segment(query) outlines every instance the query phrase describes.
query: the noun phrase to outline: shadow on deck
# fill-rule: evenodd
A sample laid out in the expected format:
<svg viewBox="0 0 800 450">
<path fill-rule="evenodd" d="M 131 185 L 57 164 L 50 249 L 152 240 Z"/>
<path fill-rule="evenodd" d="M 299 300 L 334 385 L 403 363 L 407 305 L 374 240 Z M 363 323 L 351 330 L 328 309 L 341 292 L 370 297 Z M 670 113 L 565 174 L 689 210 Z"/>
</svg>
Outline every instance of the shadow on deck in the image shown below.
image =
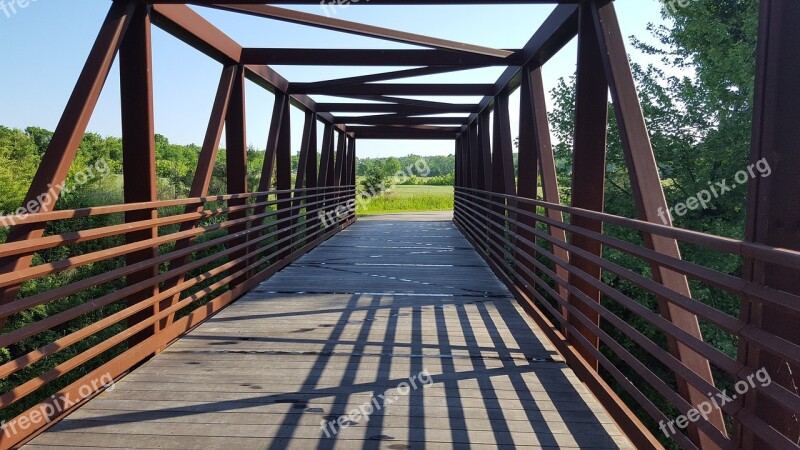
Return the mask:
<svg viewBox="0 0 800 450">
<path fill-rule="evenodd" d="M 29 444 L 24 448 L 230 448 L 243 449 L 428 448 L 631 448 L 607 414 L 583 386 L 451 222 L 451 216 L 442 213 L 365 218 L 311 252 L 184 337 Z"/>
</svg>

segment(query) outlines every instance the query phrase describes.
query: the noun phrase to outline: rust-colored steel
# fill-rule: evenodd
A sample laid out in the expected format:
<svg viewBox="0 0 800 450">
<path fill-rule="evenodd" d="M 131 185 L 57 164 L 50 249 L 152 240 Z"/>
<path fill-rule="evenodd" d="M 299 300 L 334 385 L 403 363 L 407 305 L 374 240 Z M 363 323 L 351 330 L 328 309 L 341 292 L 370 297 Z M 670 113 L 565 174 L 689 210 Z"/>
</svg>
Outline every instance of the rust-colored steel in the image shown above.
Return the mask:
<svg viewBox="0 0 800 450">
<path fill-rule="evenodd" d="M 479 184 L 479 173 L 481 169 L 480 158 L 479 124 L 475 121 L 468 129 L 469 143 L 470 187 L 477 188 Z"/>
<path fill-rule="evenodd" d="M 51 193 L 52 201 L 47 205 L 49 209 L 53 208 L 60 192 L 49 187 L 60 185 L 66 177 L 84 134 L 126 30 L 137 4 L 132 1 L 121 1 L 113 3 L 94 44 L 45 154 L 25 197 L 23 204 L 34 203 L 41 194 Z M 43 236 L 45 223 L 29 222 L 11 228 L 5 242 L 23 241 Z M 0 260 L 0 273 L 12 273 L 31 264 L 33 254 Z M 0 305 L 14 301 L 19 291 L 19 286 L 4 288 L 0 294 Z M 0 319 L 0 330 L 5 323 L 5 319 Z"/>
<path fill-rule="evenodd" d="M 236 71 L 236 66 L 228 66 L 223 69 L 212 110 L 203 145 L 201 149 L 198 161 L 189 195 L 191 197 L 202 197 L 207 195 L 210 185 L 221 139 L 228 105 L 232 91 L 234 78 Z M 178 302 L 180 295 L 176 295 L 162 302 L 159 307 L 163 311 Z M 176 242 L 176 250 L 180 250 L 189 246 L 194 242 L 194 237 Z M 203 204 L 199 203 L 195 205 L 186 205 L 186 213 L 200 213 L 203 209 Z M 185 277 L 181 276 L 165 283 L 165 289 L 169 289 L 183 282 Z M 170 261 L 169 268 L 177 267 L 186 263 L 188 258 L 184 257 Z M 181 225 L 181 231 L 186 231 L 195 227 L 199 221 L 185 222 Z M 173 316 L 168 316 L 160 326 L 165 329 L 173 321 Z"/>
<path fill-rule="evenodd" d="M 68 348 L 96 333 L 119 323 L 129 322 L 128 327 L 122 332 L 65 361 L 58 366 L 16 387 L 0 397 L 0 405 L 5 407 L 17 402 L 46 385 L 70 373 L 124 341 L 133 342 L 133 338 L 150 329 L 158 331 L 130 345 L 141 350 L 135 359 L 114 359 L 115 376 L 157 351 L 170 341 L 159 339 L 175 326 L 187 321 L 167 322 L 167 318 L 200 299 L 210 296 L 214 305 L 224 298 L 234 299 L 251 287 L 254 280 L 262 279 L 320 242 L 320 238 L 340 230 L 317 230 L 308 236 L 300 221 L 309 211 L 317 213 L 325 201 L 341 206 L 355 194 L 352 187 L 347 186 L 334 189 L 283 191 L 278 193 L 295 193 L 305 204 L 285 210 L 286 216 L 272 223 L 247 228 L 247 223 L 258 223 L 264 219 L 248 213 L 239 219 L 230 219 L 205 227 L 191 227 L 187 230 L 132 243 L 125 246 L 96 252 L 96 256 L 85 255 L 87 260 L 113 258 L 121 254 L 137 252 L 136 247 L 151 248 L 170 242 L 185 241 L 188 237 L 218 230 L 241 228 L 248 234 L 256 234 L 275 224 L 279 229 L 261 237 L 272 242 L 251 252 L 249 240 L 237 234 L 229 234 L 162 255 L 156 255 L 128 266 L 27 298 L 12 311 L 3 312 L 3 318 L 10 312 L 33 307 L 45 301 L 58 299 L 149 268 L 219 245 L 229 245 L 227 250 L 217 252 L 129 285 L 125 288 L 38 321 L 0 337 L 3 348 L 20 341 L 56 327 L 68 321 L 119 301 L 148 287 L 181 277 L 180 283 L 130 305 L 126 308 L 5 364 L 0 366 L 0 371 L 5 377 Z M 213 293 L 226 286 L 268 261 L 277 261 L 265 271 L 259 272 L 231 291 L 215 298 Z M 226 272 L 227 276 L 193 295 L 182 299 L 180 294 L 201 283 Z M 153 309 L 158 304 L 176 296 L 180 300 L 163 309 L 150 313 L 134 323 L 131 318 Z M 220 209 L 216 214 L 221 216 L 232 210 L 252 210 L 262 206 L 256 203 Z M 214 263 L 220 264 L 201 274 L 186 279 L 183 274 Z M 6 448 L 26 436 L 1 436 L 0 447 Z M 292 241 L 305 234 L 309 242 L 299 251 L 292 251 Z M 178 214 L 183 223 L 196 223 L 197 219 L 191 214 Z M 142 229 L 158 229 L 155 220 L 148 219 Z M 259 196 L 254 195 L 241 197 L 229 196 L 229 203 Z M 65 260 L 73 268 L 82 256 Z M 160 202 L 152 202 L 142 212 L 152 209 Z M 167 328 L 154 328 L 158 323 L 168 323 Z M 146 351 L 140 346 L 145 343 L 154 343 Z M 277 259 L 278 255 L 285 254 L 288 249 L 290 254 L 287 258 Z M 117 235 L 125 235 L 125 228 L 117 230 Z M 24 414 L 35 414 L 34 408 Z M 58 401 L 58 396 L 46 401 Z M 241 258 L 232 257 L 244 252 Z M 203 320 L 194 312 L 193 317 Z"/>
<path fill-rule="evenodd" d="M 500 58 L 512 57 L 513 51 L 501 50 L 441 39 L 353 22 L 266 5 L 258 5 L 224 6 L 216 5 L 221 9 L 305 25 L 387 40 L 406 44 L 419 45 L 436 49 L 449 50 L 471 54 L 475 54 Z"/>
<path fill-rule="evenodd" d="M 228 193 L 248 193 L 247 176 L 247 154 L 246 121 L 245 78 L 245 71 L 243 65 L 237 65 L 233 83 L 232 90 L 225 120 L 226 146 L 226 180 Z M 246 216 L 246 211 L 230 213 L 228 218 L 233 220 Z M 246 224 L 229 230 L 230 234 L 237 234 L 246 230 Z M 228 201 L 231 206 L 245 205 L 246 199 Z M 238 260 L 242 258 L 246 251 L 230 255 L 231 260 Z M 239 246 L 243 238 L 232 241 L 228 244 L 228 248 Z M 239 278 L 232 283 L 231 287 L 247 282 L 245 278 Z"/>
<path fill-rule="evenodd" d="M 604 74 L 602 58 L 593 19 L 591 5 L 587 3 L 579 8 L 578 61 L 576 88 L 575 130 L 571 195 L 573 207 L 602 212 L 604 208 L 604 197 L 606 166 L 606 139 L 608 116 L 608 83 Z M 602 246 L 597 240 L 587 239 L 572 233 L 570 240 L 572 244 L 595 255 L 602 255 Z M 570 254 L 570 262 L 598 280 L 601 276 L 601 268 L 574 254 Z M 571 276 L 569 281 L 596 302 L 600 302 L 600 292 L 577 277 Z M 602 234 L 602 222 L 577 216 L 570 219 L 572 224 Z M 596 349 L 599 345 L 599 339 L 578 321 L 568 316 L 568 320 Z M 576 300 L 575 306 L 595 324 L 599 325 L 599 316 Z M 585 352 L 582 357 L 597 370 L 599 365 L 589 353 Z M 568 339 L 572 339 L 572 335 L 568 334 Z"/>
<path fill-rule="evenodd" d="M 797 121 L 800 116 L 800 69 L 799 60 L 800 34 L 797 24 L 800 19 L 800 3 L 789 0 L 763 0 L 761 4 L 760 36 L 757 61 L 754 120 L 751 159 L 752 164 L 765 159 L 772 169 L 770 176 L 756 178 L 750 182 L 746 241 L 800 250 L 798 238 L 798 216 L 800 209 L 798 174 L 800 170 L 800 128 Z M 777 337 L 788 345 L 800 345 L 800 312 L 789 307 L 798 303 L 765 304 L 746 296 L 742 304 L 742 323 Z M 796 395 L 800 384 L 800 366 L 771 349 L 746 338 L 739 341 L 739 361 L 753 367 L 763 367 L 771 376 L 772 381 Z M 786 407 L 758 390 L 753 390 L 744 396 L 744 408 L 793 444 L 800 442 L 799 409 Z M 744 277 L 755 284 L 794 294 L 800 294 L 800 270 L 777 264 L 769 264 L 753 259 L 746 259 L 744 266 Z M 785 445 L 780 438 L 769 438 L 750 427 L 738 424 L 735 435 L 739 448 L 764 448 L 778 444 Z"/>
<path fill-rule="evenodd" d="M 276 189 L 279 191 L 285 191 L 291 189 L 292 173 L 291 117 L 289 101 L 283 103 L 284 110 L 282 116 L 281 126 L 276 155 Z M 288 218 L 292 204 L 291 200 L 292 196 L 290 193 L 285 193 L 276 195 L 279 202 L 277 206 L 278 210 L 278 220 Z M 291 252 L 291 248 L 288 248 L 286 252 L 278 256 L 279 260 L 287 257 Z M 288 230 L 278 235 L 278 239 L 285 239 L 289 234 Z"/>
<path fill-rule="evenodd" d="M 531 255 L 536 254 L 562 266 L 635 314 L 646 320 L 665 333 L 708 359 L 731 376 L 741 376 L 754 373 L 757 368 L 745 366 L 630 298 L 602 283 L 589 274 L 557 257 L 551 252 L 527 239 L 518 236 L 515 242 L 502 229 L 494 228 L 489 231 L 493 236 L 487 254 L 496 271 L 507 280 L 524 278 L 533 280 L 538 288 L 542 289 L 607 345 L 645 380 L 684 413 L 693 407 L 625 349 L 611 338 L 579 310 L 528 268 L 530 264 L 568 290 L 572 296 L 608 321 L 695 388 L 713 394 L 720 391 L 701 376 L 642 335 L 624 320 L 607 310 Z M 749 335 L 751 331 L 739 328 L 737 320 L 710 307 L 695 302 L 689 297 L 670 291 L 661 284 L 552 237 L 547 233 L 531 228 L 519 221 L 508 226 L 515 225 L 554 245 L 558 245 L 652 292 L 663 296 L 712 323 L 734 334 Z M 480 217 L 486 212 L 513 223 L 512 213 L 529 214 L 521 209 L 506 206 L 507 211 L 500 213 L 482 205 L 483 192 L 459 188 L 457 204 L 459 211 L 457 223 L 468 228 L 473 236 L 481 227 Z M 577 333 L 574 345 L 587 351 L 624 386 L 655 420 L 669 421 L 667 417 L 638 390 L 628 383 L 625 376 L 587 340 Z M 730 416 L 765 435 L 774 448 L 777 442 L 786 442 L 769 433 L 762 421 L 733 405 L 726 405 L 722 408 Z M 800 408 L 800 396 L 780 388 L 765 387 L 759 390 L 763 395 L 787 408 Z M 731 444 L 728 438 L 709 421 L 701 421 L 696 424 L 711 446 L 726 448 Z M 513 287 L 526 297 L 531 296 L 538 300 L 535 306 L 555 314 L 556 310 L 536 291 L 515 281 Z M 601 235 L 570 225 L 562 224 L 538 214 L 535 218 L 554 226 L 563 226 L 565 230 L 593 237 Z M 683 448 L 694 448 L 694 444 L 685 436 L 676 434 L 675 439 Z M 640 247 L 637 253 L 647 260 L 648 255 L 659 255 L 663 263 L 665 256 Z M 495 207 L 503 207 L 508 200 L 497 194 L 488 194 L 497 198 L 491 203 Z M 781 344 L 767 339 L 759 343 L 776 352 Z M 621 244 L 614 239 L 602 238 L 616 247 L 631 249 L 630 244 Z M 494 262 L 499 259 L 513 262 L 512 266 L 498 265 Z M 564 321 L 567 331 L 575 333 L 577 328 Z M 674 257 L 671 263 L 676 266 L 688 264 Z M 743 287 L 747 284 L 742 282 L 737 295 L 744 296 Z M 592 213 L 569 208 L 570 213 Z M 626 430 L 631 437 L 637 434 L 636 429 Z M 782 351 L 785 357 L 797 359 Z M 533 202 L 519 198 L 520 202 L 542 203 Z M 615 405 L 606 405 L 612 411 Z M 708 236 L 709 240 L 719 239 Z"/>
<path fill-rule="evenodd" d="M 156 182 L 155 127 L 154 123 L 151 39 L 151 25 L 148 9 L 143 5 L 139 5 L 132 16 L 127 31 L 119 49 L 123 151 L 123 182 L 125 203 L 150 202 L 157 200 Z M 131 306 L 158 295 L 159 285 L 152 283 L 144 289 L 129 296 L 126 301 Z M 149 247 L 126 255 L 126 264 L 131 265 L 156 257 L 158 253 L 158 247 Z M 125 280 L 129 286 L 154 278 L 158 273 L 158 267 L 153 266 L 128 275 Z M 126 224 L 155 219 L 159 216 L 156 209 L 126 212 L 125 217 Z M 158 229 L 154 227 L 125 234 L 126 243 L 133 243 L 158 237 Z M 131 338 L 128 345 L 135 345 L 159 331 L 159 323 L 154 324 Z M 158 304 L 129 318 L 129 325 L 133 325 L 158 313 Z"/>
<path fill-rule="evenodd" d="M 591 7 L 606 74 L 609 83 L 620 131 L 626 161 L 639 217 L 645 221 L 656 222 L 662 220 L 659 214 L 668 209 L 647 128 L 639 101 L 622 34 L 612 2 L 600 6 L 593 2 Z M 661 313 L 683 329 L 702 339 L 697 317 L 663 298 L 659 298 Z M 713 384 L 713 376 L 707 359 L 668 338 L 672 353 L 694 371 Z M 655 265 L 652 269 L 654 278 L 672 290 L 691 296 L 686 276 Z M 676 241 L 658 236 L 644 235 L 646 244 L 658 252 L 679 258 L 680 252 Z M 708 401 L 708 396 L 686 384 L 679 377 L 678 384 L 682 394 L 694 405 L 698 407 Z M 718 429 L 726 433 L 722 413 L 713 410 L 709 418 Z M 693 436 L 693 440 L 702 446 L 712 445 L 707 440 L 704 433 Z"/>
</svg>

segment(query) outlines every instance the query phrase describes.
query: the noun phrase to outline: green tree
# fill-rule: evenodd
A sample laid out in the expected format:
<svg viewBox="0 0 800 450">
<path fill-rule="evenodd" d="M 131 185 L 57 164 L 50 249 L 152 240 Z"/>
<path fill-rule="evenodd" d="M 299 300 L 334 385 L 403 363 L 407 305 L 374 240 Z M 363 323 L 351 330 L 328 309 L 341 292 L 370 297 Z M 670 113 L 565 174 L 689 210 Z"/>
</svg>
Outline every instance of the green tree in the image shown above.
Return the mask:
<svg viewBox="0 0 800 450">
<path fill-rule="evenodd" d="M 403 171 L 403 167 L 397 159 L 391 156 L 391 158 L 371 162 L 367 168 L 364 183 L 365 190 L 374 196 L 379 195 L 392 188 L 396 180 L 396 175 Z"/>
</svg>

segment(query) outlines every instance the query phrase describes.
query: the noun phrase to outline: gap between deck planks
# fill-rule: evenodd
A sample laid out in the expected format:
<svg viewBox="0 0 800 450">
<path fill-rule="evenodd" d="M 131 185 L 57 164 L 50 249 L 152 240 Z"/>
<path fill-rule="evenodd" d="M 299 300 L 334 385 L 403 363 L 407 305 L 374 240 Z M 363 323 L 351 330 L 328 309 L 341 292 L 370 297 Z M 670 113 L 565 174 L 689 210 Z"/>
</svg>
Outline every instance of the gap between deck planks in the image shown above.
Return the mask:
<svg viewBox="0 0 800 450">
<path fill-rule="evenodd" d="M 183 338 L 30 443 L 24 449 L 69 448 L 267 449 L 566 448 L 633 448 L 610 418 L 561 360 L 539 330 L 451 223 L 451 214 L 388 215 L 363 219 L 288 267 Z M 371 403 L 376 411 L 328 437 L 320 425 Z M 383 395 L 396 400 L 377 411 L 372 400 Z M 417 387 L 404 395 L 401 383 L 415 376 Z"/>
</svg>

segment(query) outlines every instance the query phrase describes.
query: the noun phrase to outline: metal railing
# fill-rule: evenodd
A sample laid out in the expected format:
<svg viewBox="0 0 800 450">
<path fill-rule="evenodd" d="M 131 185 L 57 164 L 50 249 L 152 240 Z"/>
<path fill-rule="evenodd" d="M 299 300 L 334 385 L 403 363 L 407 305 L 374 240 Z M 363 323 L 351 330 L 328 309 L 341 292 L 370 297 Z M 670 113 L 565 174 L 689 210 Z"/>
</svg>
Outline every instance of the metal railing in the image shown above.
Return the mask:
<svg viewBox="0 0 800 450">
<path fill-rule="evenodd" d="M 749 366 L 737 357 L 736 346 L 746 342 L 793 365 L 800 363 L 800 347 L 753 325 L 720 308 L 669 289 L 651 278 L 651 267 L 657 266 L 687 277 L 694 290 L 712 290 L 717 298 L 730 298 L 783 308 L 789 313 L 800 312 L 800 297 L 695 263 L 655 252 L 635 239 L 625 240 L 552 219 L 552 211 L 600 222 L 645 238 L 656 235 L 678 240 L 682 246 L 695 246 L 705 252 L 716 252 L 744 260 L 750 258 L 795 269 L 800 268 L 800 253 L 666 226 L 519 197 L 466 188 L 457 188 L 455 222 L 542 328 L 578 374 L 639 447 L 660 447 L 655 435 L 667 436 L 683 448 L 698 448 L 683 427 L 676 425 L 676 417 L 682 415 L 716 446 L 730 449 L 734 427 L 742 426 L 775 448 L 792 448 L 796 445 L 742 405 L 749 389 L 769 398 L 783 409 L 775 414 L 796 414 L 800 409 L 800 396 L 776 383 L 767 383 L 762 368 Z M 691 335 L 658 312 L 649 299 L 666 300 L 697 316 L 706 335 L 729 336 L 733 349 Z M 678 379 L 708 396 L 709 407 L 722 409 L 726 426 L 722 430 L 690 411 L 698 409 L 677 392 Z M 693 372 L 668 350 L 670 339 L 708 360 L 716 378 L 712 384 Z M 606 248 L 602 258 L 571 243 L 577 238 L 589 239 Z M 605 273 L 600 277 L 585 270 L 587 262 Z M 590 295 L 593 290 L 603 294 L 599 302 Z M 583 269 L 576 264 L 576 258 L 583 259 Z"/>
<path fill-rule="evenodd" d="M 0 397 L 4 420 L 9 423 L 0 437 L 0 446 L 5 448 L 19 442 L 104 389 L 96 380 L 115 380 L 303 254 L 354 222 L 355 186 L 317 188 L 138 203 L 43 213 L 28 217 L 28 222 L 48 223 L 45 236 L 34 239 L 0 244 L 0 259 L 33 254 L 35 263 L 26 269 L 0 275 L 0 288 L 18 287 L 20 293 L 16 301 L 0 305 L 0 319 L 6 327 L 0 341 L 8 360 L 0 366 L 3 388 Z M 125 213 L 154 211 L 152 220 L 125 221 Z M 128 242 L 125 238 L 143 231 L 153 232 L 150 238 Z M 339 212 L 334 224 L 320 218 L 331 211 Z M 138 255 L 136 263 L 126 258 Z"/>
</svg>

